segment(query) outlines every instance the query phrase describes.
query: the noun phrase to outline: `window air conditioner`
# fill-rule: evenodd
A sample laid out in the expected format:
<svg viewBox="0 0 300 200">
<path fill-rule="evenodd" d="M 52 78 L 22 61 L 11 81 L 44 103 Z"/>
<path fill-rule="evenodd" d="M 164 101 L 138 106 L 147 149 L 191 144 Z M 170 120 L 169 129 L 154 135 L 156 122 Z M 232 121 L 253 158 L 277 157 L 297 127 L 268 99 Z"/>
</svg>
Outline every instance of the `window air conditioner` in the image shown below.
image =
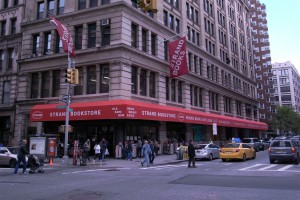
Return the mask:
<svg viewBox="0 0 300 200">
<path fill-rule="evenodd" d="M 110 20 L 108 19 L 102 19 L 101 22 L 101 26 L 105 26 L 110 24 Z"/>
</svg>

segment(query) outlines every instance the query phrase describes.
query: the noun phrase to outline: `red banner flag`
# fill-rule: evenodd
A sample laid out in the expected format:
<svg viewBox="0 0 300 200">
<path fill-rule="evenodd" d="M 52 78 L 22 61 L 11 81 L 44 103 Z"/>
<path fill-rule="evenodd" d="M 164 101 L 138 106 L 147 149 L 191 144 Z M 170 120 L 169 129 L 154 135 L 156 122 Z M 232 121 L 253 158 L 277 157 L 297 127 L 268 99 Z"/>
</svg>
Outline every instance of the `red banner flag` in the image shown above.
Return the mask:
<svg viewBox="0 0 300 200">
<path fill-rule="evenodd" d="M 56 26 L 56 30 L 57 30 L 59 34 L 63 44 L 63 48 L 64 52 L 69 52 L 71 56 L 71 57 L 75 57 L 75 50 L 72 38 L 70 33 L 67 29 L 61 22 L 50 16 L 50 23 L 52 23 Z"/>
<path fill-rule="evenodd" d="M 189 73 L 189 70 L 187 65 L 186 52 L 186 39 L 187 38 L 183 37 L 178 40 L 171 42 L 168 45 L 169 52 L 170 66 L 170 77 L 173 78 Z"/>
</svg>

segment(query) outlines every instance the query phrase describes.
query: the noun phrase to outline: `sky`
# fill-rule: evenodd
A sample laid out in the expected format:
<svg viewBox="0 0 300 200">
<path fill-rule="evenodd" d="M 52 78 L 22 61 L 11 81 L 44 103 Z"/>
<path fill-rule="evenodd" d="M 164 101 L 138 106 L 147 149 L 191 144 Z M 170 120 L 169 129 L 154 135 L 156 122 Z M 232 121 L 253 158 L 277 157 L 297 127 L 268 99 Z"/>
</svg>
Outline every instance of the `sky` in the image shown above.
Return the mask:
<svg viewBox="0 0 300 200">
<path fill-rule="evenodd" d="M 279 62 L 283 62 L 290 61 L 297 69 L 300 74 L 300 0 L 260 0 L 260 2 L 266 4 L 267 22 L 271 54 L 271 63 Z"/>
</svg>

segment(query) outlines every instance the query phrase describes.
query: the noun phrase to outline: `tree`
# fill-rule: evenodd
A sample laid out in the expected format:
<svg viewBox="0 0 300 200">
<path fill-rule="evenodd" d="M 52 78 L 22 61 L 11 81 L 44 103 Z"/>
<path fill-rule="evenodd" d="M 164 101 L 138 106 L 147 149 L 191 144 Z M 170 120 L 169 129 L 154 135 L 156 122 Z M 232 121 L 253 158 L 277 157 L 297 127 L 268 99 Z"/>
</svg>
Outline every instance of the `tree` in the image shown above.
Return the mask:
<svg viewBox="0 0 300 200">
<path fill-rule="evenodd" d="M 285 106 L 277 106 L 277 111 L 272 120 L 270 124 L 273 130 L 279 129 L 280 133 L 283 134 L 295 133 L 299 133 L 300 129 L 300 118 L 299 114 L 295 112 L 292 108 Z"/>
</svg>

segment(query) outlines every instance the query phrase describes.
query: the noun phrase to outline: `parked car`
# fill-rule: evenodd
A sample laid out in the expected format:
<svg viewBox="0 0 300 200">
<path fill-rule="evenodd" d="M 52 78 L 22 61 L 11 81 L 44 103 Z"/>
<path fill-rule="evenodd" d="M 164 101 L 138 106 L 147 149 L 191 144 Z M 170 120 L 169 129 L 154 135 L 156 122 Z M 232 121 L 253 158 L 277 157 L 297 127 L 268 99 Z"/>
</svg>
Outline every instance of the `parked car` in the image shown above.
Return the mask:
<svg viewBox="0 0 300 200">
<path fill-rule="evenodd" d="M 280 162 L 292 161 L 293 162 L 296 164 L 299 164 L 300 158 L 300 147 L 299 142 L 296 141 L 292 139 L 274 139 L 276 140 L 272 140 L 268 151 L 270 163 L 272 163 L 273 164 L 276 160 Z"/>
<path fill-rule="evenodd" d="M 265 138 L 259 141 L 262 143 L 263 143 L 264 147 L 264 149 L 268 149 L 270 145 L 271 141 L 271 139 L 269 138 Z"/>
<path fill-rule="evenodd" d="M 243 141 L 243 143 L 247 143 L 248 144 L 254 149 L 255 149 L 256 152 L 261 151 L 265 150 L 263 149 L 265 148 L 263 143 L 257 138 L 244 138 Z"/>
<path fill-rule="evenodd" d="M 220 157 L 219 152 L 220 154 L 220 150 L 219 146 L 218 146 L 214 144 L 196 144 L 195 147 L 195 155 L 196 153 L 195 159 L 207 159 L 212 160 Z"/>
<path fill-rule="evenodd" d="M 17 161 L 18 147 L 0 147 L 0 165 L 8 166 L 12 168 L 14 168 L 16 164 Z M 26 155 L 26 157 L 26 162 L 28 159 Z"/>
<path fill-rule="evenodd" d="M 245 161 L 248 159 L 255 159 L 256 157 L 256 151 L 249 145 L 245 143 L 229 143 L 225 145 L 224 146 L 220 151 L 220 157 L 222 160 L 224 162 L 228 160 L 235 159 L 239 159 Z"/>
</svg>

